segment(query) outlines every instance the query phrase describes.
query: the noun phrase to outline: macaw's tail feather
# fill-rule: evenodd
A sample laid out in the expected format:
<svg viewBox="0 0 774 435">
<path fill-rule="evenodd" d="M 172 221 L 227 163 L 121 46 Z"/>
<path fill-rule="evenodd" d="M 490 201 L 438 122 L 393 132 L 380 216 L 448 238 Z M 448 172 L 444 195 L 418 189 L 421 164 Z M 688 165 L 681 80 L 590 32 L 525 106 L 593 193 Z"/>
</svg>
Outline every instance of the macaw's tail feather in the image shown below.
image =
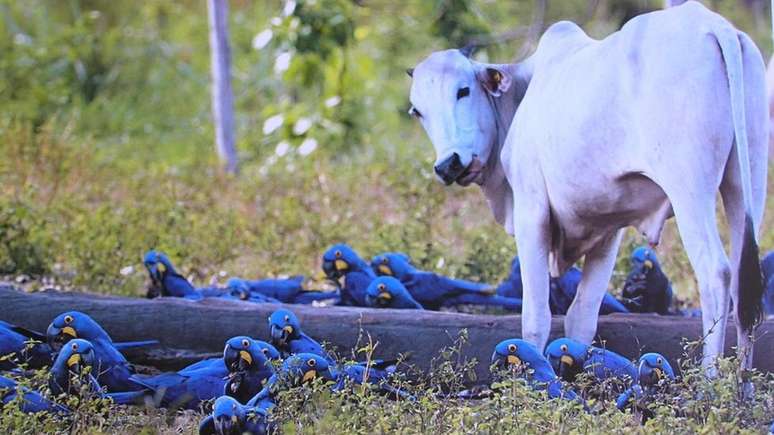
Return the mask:
<svg viewBox="0 0 774 435">
<path fill-rule="evenodd" d="M 146 347 L 155 346 L 161 343 L 157 340 L 147 340 L 143 341 L 118 342 L 112 344 L 117 350 L 122 351 L 129 349 L 139 348 Z"/>
</svg>

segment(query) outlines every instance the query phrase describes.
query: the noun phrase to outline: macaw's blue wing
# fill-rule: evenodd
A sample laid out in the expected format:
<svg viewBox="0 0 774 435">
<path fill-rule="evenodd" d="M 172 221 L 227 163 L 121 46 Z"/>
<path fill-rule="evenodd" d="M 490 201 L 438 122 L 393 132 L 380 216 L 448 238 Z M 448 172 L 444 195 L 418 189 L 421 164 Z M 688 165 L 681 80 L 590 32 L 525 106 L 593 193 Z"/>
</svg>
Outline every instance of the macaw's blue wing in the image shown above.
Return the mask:
<svg viewBox="0 0 774 435">
<path fill-rule="evenodd" d="M 391 371 L 377 369 L 373 367 L 369 369 L 363 365 L 358 363 L 354 364 L 350 364 L 342 368 L 339 372 L 335 373 L 336 383 L 333 387 L 333 391 L 340 391 L 345 388 L 348 381 L 355 385 L 361 385 L 365 383 L 376 386 L 378 386 L 380 392 L 384 394 L 388 395 L 394 399 L 416 400 L 412 395 L 405 391 L 388 384 L 388 378 Z"/>
<path fill-rule="evenodd" d="M 189 375 L 220 377 L 222 378 L 228 375 L 229 372 L 222 358 L 210 358 L 192 364 L 178 371 L 177 373 L 184 376 Z"/>
<path fill-rule="evenodd" d="M 631 312 L 619 301 L 614 297 L 608 293 L 605 293 L 600 307 L 599 314 L 625 313 Z"/>
<path fill-rule="evenodd" d="M 157 340 L 145 340 L 143 341 L 116 342 L 113 342 L 113 346 L 119 351 L 124 351 L 126 350 L 140 348 L 154 346 L 161 343 Z"/>
<path fill-rule="evenodd" d="M 164 373 L 155 376 L 145 377 L 134 375 L 132 380 L 157 393 L 157 400 L 161 407 L 172 408 L 197 409 L 202 401 L 210 400 L 222 395 L 225 383 L 224 378 L 208 375 L 195 374 L 183 375 L 177 373 Z"/>
<path fill-rule="evenodd" d="M 290 354 L 309 353 L 323 357 L 329 362 L 333 364 L 335 361 L 330 354 L 325 351 L 319 342 L 304 333 L 299 333 L 299 338 L 290 340 L 288 343 Z"/>
<path fill-rule="evenodd" d="M 611 378 L 615 378 L 619 379 L 628 385 L 638 378 L 637 373 L 637 369 L 633 363 L 628 359 L 612 351 L 595 347 L 592 348 L 589 355 L 584 364 L 584 370 L 588 373 L 593 374 L 596 378 L 601 380 Z"/>
<path fill-rule="evenodd" d="M 463 294 L 448 298 L 443 304 L 443 306 L 452 306 L 468 304 L 492 306 L 498 306 L 510 311 L 521 311 L 522 305 L 522 300 L 520 299 L 504 297 L 496 295 L 470 294 Z"/>
<path fill-rule="evenodd" d="M 93 340 L 93 344 L 97 360 L 94 366 L 94 371 L 100 384 L 106 387 L 109 392 L 114 392 L 137 391 L 145 388 L 131 379 L 130 379 L 135 372 L 134 368 L 116 348 L 111 343 L 104 340 Z"/>
<path fill-rule="evenodd" d="M 9 370 L 15 368 L 18 363 L 23 363 L 34 369 L 38 369 L 44 366 L 51 366 L 53 351 L 50 346 L 46 343 L 46 337 L 33 331 L 27 330 L 5 322 L 0 323 L 0 370 Z"/>
<path fill-rule="evenodd" d="M 623 411 L 630 406 L 632 402 L 636 402 L 642 399 L 644 394 L 642 389 L 638 384 L 633 385 L 621 394 L 619 396 L 616 401 L 616 405 L 617 409 Z"/>
<path fill-rule="evenodd" d="M 69 414 L 70 410 L 64 406 L 53 402 L 47 399 L 37 392 L 24 387 L 19 387 L 17 383 L 11 379 L 0 376 L 0 403 L 6 405 L 13 402 L 18 404 L 24 413 L 50 412 L 64 414 Z"/>
<path fill-rule="evenodd" d="M 349 272 L 344 275 L 344 284 L 340 290 L 340 305 L 366 307 L 367 305 L 366 301 L 367 289 L 370 283 L 377 277 L 369 267 L 369 269 Z"/>
<path fill-rule="evenodd" d="M 175 272 L 166 272 L 162 281 L 161 296 L 180 297 L 190 299 L 200 299 L 203 297 L 193 286 L 187 279 Z"/>
</svg>

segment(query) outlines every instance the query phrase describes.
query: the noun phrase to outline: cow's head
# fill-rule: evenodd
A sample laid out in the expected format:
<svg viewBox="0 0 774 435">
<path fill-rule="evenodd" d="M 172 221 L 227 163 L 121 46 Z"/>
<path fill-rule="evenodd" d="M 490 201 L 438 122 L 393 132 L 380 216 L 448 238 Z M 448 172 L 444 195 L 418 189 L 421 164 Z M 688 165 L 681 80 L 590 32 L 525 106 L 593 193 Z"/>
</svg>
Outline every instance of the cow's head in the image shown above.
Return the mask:
<svg viewBox="0 0 774 435">
<path fill-rule="evenodd" d="M 495 111 L 494 100 L 507 92 L 511 86 L 512 76 L 507 66 L 484 64 L 472 61 L 464 51 L 454 49 L 433 53 L 408 73 L 413 79 L 410 94 L 411 107 L 410 114 L 419 120 L 433 143 L 437 158 L 434 165 L 434 172 L 447 186 L 455 182 L 464 186 L 474 182 L 481 185 L 485 182 L 487 162 L 498 149 L 498 140 L 502 141 L 505 137 L 498 137 L 498 115 Z"/>
</svg>

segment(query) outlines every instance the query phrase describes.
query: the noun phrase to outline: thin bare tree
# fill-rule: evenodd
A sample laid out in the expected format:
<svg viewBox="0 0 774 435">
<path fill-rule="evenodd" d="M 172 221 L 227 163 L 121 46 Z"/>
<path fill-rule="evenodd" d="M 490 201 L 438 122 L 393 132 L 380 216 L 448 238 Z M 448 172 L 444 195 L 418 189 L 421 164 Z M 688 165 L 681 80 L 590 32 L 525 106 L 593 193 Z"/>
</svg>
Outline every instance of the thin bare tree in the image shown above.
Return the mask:
<svg viewBox="0 0 774 435">
<path fill-rule="evenodd" d="M 233 93 L 231 85 L 231 58 L 228 27 L 228 0 L 208 0 L 209 40 L 211 51 L 212 93 L 212 106 L 217 152 L 228 173 L 236 173 L 238 168 L 238 158 L 235 147 L 233 105 Z"/>
</svg>

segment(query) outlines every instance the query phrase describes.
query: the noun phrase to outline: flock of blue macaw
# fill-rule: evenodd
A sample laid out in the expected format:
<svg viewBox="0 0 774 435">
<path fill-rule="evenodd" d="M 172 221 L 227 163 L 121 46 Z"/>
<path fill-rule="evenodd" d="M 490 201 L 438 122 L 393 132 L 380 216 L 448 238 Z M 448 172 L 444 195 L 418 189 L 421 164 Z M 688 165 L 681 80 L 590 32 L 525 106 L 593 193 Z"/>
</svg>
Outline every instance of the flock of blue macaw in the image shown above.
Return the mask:
<svg viewBox="0 0 774 435">
<path fill-rule="evenodd" d="M 197 300 L 205 298 L 220 298 L 259 303 L 307 304 L 324 301 L 338 305 L 380 308 L 433 310 L 464 305 L 495 306 L 510 311 L 521 312 L 523 293 L 519 257 L 513 259 L 509 276 L 497 286 L 452 278 L 416 268 L 408 255 L 398 252 L 383 253 L 373 257 L 370 263 L 360 257 L 352 248 L 345 244 L 335 244 L 322 255 L 322 268 L 326 278 L 335 284 L 337 290 L 327 291 L 305 289 L 303 275 L 282 279 L 263 279 L 251 280 L 234 277 L 228 280 L 226 287 L 212 287 L 196 288 L 184 277 L 177 272 L 167 256 L 159 251 L 150 251 L 142 258 L 151 280 L 148 297 L 169 296 Z M 640 246 L 631 253 L 629 271 L 619 299 L 608 293 L 604 295 L 599 314 L 626 313 L 651 313 L 696 316 L 700 314 L 700 310 L 679 310 L 674 307 L 673 292 L 670 281 L 665 274 L 653 249 Z M 557 278 L 550 278 L 549 304 L 552 314 L 565 315 L 573 301 L 582 278 L 582 271 L 574 266 Z M 767 284 L 763 302 L 765 313 L 774 316 L 774 251 L 764 258 L 762 265 Z M 25 338 L 22 330 L 18 339 Z"/>
<path fill-rule="evenodd" d="M 22 330 L 28 338 L 10 354 L 0 356 L 6 363 L 6 376 L 0 376 L 0 396 L 3 404 L 16 403 L 23 412 L 34 413 L 44 411 L 68 415 L 71 411 L 60 402 L 63 396 L 91 396 L 110 400 L 115 404 L 197 409 L 205 402 L 213 402 L 212 412 L 201 421 L 200 434 L 265 433 L 273 428 L 267 416 L 273 407 L 280 406 L 281 391 L 319 378 L 329 383 L 332 392 L 338 392 L 350 385 L 368 384 L 378 392 L 396 400 L 416 400 L 409 391 L 391 384 L 391 376 L 396 370 L 396 361 L 375 360 L 341 364 L 328 353 L 318 341 L 303 332 L 300 321 L 292 311 L 280 308 L 269 316 L 269 343 L 246 336 L 233 337 L 225 342 L 222 357 L 199 361 L 179 371 L 150 375 L 139 375 L 119 350 L 156 344 L 151 340 L 116 344 L 96 321 L 86 314 L 75 311 L 63 312 L 50 323 L 45 335 L 5 323 L 0 331 L 0 341 L 11 343 Z M 622 389 L 616 405 L 621 409 L 647 410 L 647 403 L 659 392 L 664 393 L 676 375 L 665 357 L 651 352 L 642 356 L 637 364 L 609 350 L 583 344 L 567 338 L 560 338 L 550 343 L 543 354 L 531 344 L 521 339 L 508 339 L 496 345 L 491 364 L 526 380 L 531 389 L 547 392 L 547 398 L 572 400 L 590 412 L 583 397 L 571 386 L 578 375 L 584 373 L 595 380 L 617 379 Z M 48 367 L 50 395 L 19 386 L 16 379 L 25 375 L 24 367 Z M 388 283 L 396 278 L 385 277 Z"/>
<path fill-rule="evenodd" d="M 128 349 L 158 344 L 155 340 L 116 343 L 90 315 L 72 310 L 55 317 L 44 334 L 0 321 L 0 398 L 3 405 L 16 404 L 25 413 L 46 411 L 63 415 L 72 412 L 59 400 L 63 396 L 88 396 L 111 400 L 115 404 L 197 409 L 213 400 L 212 413 L 201 421 L 201 434 L 265 433 L 273 428 L 267 416 L 272 407 L 279 406 L 280 392 L 318 378 L 329 383 L 331 391 L 338 392 L 350 385 L 369 385 L 379 392 L 397 400 L 415 400 L 411 393 L 390 383 L 398 364 L 393 360 L 377 360 L 340 364 L 319 342 L 304 332 L 299 319 L 291 310 L 277 309 L 268 318 L 269 333 L 268 342 L 241 335 L 225 341 L 222 357 L 202 360 L 176 372 L 147 375 L 139 374 L 121 352 Z M 521 285 L 518 259 L 514 259 L 511 277 L 498 287 L 448 278 L 415 268 L 404 253 L 379 254 L 368 264 L 346 245 L 335 245 L 323 254 L 323 271 L 340 285 L 337 292 L 306 291 L 301 276 L 285 280 L 232 280 L 228 289 L 211 288 L 197 289 L 179 274 L 165 255 L 151 250 L 144 258 L 155 294 L 195 299 L 215 297 L 260 302 L 306 303 L 329 298 L 342 305 L 420 309 L 436 309 L 463 304 L 494 305 L 517 311 L 521 306 Z M 549 343 L 544 353 L 522 339 L 508 339 L 495 346 L 491 364 L 524 379 L 532 389 L 546 392 L 548 398 L 572 400 L 590 412 L 591 408 L 573 386 L 579 376 L 596 381 L 615 379 L 621 393 L 616 403 L 621 410 L 630 408 L 641 415 L 643 421 L 649 417 L 648 405 L 657 395 L 667 394 L 676 374 L 667 359 L 658 354 L 646 353 L 636 363 L 610 350 L 580 343 L 564 337 Z M 671 288 L 652 250 L 639 247 L 632 255 L 632 271 L 626 280 L 623 302 L 609 296 L 600 312 L 644 311 L 670 314 Z M 580 271 L 574 268 L 551 283 L 551 311 L 566 312 L 580 280 Z M 49 372 L 48 394 L 20 386 L 17 380 L 27 374 L 26 368 L 47 368 Z M 762 263 L 767 289 L 763 301 L 769 314 L 774 303 L 774 253 L 769 253 Z"/>
</svg>

